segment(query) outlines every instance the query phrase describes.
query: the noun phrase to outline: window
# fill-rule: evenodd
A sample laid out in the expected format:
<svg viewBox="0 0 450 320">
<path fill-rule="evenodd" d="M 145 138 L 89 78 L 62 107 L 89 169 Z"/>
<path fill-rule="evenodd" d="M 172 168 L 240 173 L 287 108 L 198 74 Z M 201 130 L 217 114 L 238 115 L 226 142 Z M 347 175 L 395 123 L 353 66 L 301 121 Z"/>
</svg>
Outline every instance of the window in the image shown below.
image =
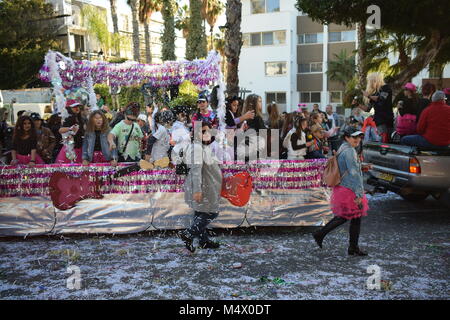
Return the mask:
<svg viewBox="0 0 450 320">
<path fill-rule="evenodd" d="M 301 44 L 318 43 L 322 43 L 323 41 L 323 34 L 321 33 L 318 33 L 314 34 L 303 34 L 299 35 L 299 43 Z"/>
<path fill-rule="evenodd" d="M 265 65 L 265 75 L 268 76 L 272 76 L 285 75 L 287 72 L 287 63 L 285 62 L 266 62 Z"/>
<path fill-rule="evenodd" d="M 262 40 L 263 38 L 262 44 L 265 45 L 273 45 L 274 41 L 274 36 L 273 32 L 264 32 L 266 33 L 262 33 Z"/>
<path fill-rule="evenodd" d="M 330 102 L 333 103 L 342 103 L 342 91 L 331 91 L 330 94 Z"/>
<path fill-rule="evenodd" d="M 320 92 L 301 92 L 300 95 L 300 102 L 307 103 L 320 103 Z"/>
<path fill-rule="evenodd" d="M 280 0 L 251 0 L 251 13 L 254 14 L 266 13 L 275 12 L 279 12 L 280 10 Z"/>
<path fill-rule="evenodd" d="M 283 31 L 275 31 L 274 34 L 274 44 L 278 45 L 285 44 L 286 42 L 286 33 L 283 29 Z"/>
<path fill-rule="evenodd" d="M 264 13 L 265 11 L 265 0 L 251 0 L 251 13 L 254 14 Z"/>
<path fill-rule="evenodd" d="M 274 45 L 282 45 L 286 43 L 286 31 L 274 31 L 259 33 L 247 33 L 243 34 L 243 46 L 251 46 Z"/>
<path fill-rule="evenodd" d="M 74 34 L 75 51 L 78 52 L 85 52 L 84 40 L 84 36 L 80 35 Z"/>
<path fill-rule="evenodd" d="M 255 34 L 251 34 L 251 40 L 250 45 L 253 46 L 260 46 L 261 44 L 261 34 L 259 33 L 253 33 Z"/>
<path fill-rule="evenodd" d="M 341 32 L 330 32 L 329 35 L 329 42 L 336 42 L 341 41 Z"/>
<path fill-rule="evenodd" d="M 309 63 L 299 64 L 299 73 L 315 73 L 313 72 L 321 73 L 322 71 L 322 62 L 311 62 L 313 63 Z"/>
<path fill-rule="evenodd" d="M 432 78 L 441 78 L 443 77 L 444 65 L 442 64 L 435 64 L 431 63 L 429 66 L 429 77 Z"/>
<path fill-rule="evenodd" d="M 277 103 L 278 104 L 286 104 L 286 92 L 266 92 L 266 104 L 273 102 Z"/>
<path fill-rule="evenodd" d="M 352 30 L 353 31 L 334 32 L 330 32 L 329 35 L 329 42 L 333 42 L 352 41 L 356 41 L 356 31 Z"/>
</svg>

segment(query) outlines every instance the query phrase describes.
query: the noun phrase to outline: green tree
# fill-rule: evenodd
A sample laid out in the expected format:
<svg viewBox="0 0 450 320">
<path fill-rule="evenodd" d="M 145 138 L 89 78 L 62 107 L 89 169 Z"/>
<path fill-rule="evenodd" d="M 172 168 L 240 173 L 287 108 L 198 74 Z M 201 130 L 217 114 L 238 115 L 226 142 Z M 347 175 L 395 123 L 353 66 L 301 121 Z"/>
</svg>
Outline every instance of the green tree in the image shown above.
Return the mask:
<svg viewBox="0 0 450 320">
<path fill-rule="evenodd" d="M 191 60 L 207 57 L 207 44 L 206 35 L 203 28 L 202 23 L 203 19 L 201 14 L 202 6 L 202 0 L 190 0 L 189 30 L 186 46 L 186 59 Z"/>
<path fill-rule="evenodd" d="M 343 49 L 338 54 L 334 54 L 334 60 L 328 61 L 328 69 L 327 73 L 330 80 L 339 82 L 344 88 L 348 82 L 354 77 L 356 72 L 355 59 L 354 55 L 349 56 L 349 55 L 345 49 Z"/>
<path fill-rule="evenodd" d="M 144 24 L 145 45 L 146 53 L 146 62 L 152 64 L 151 41 L 151 36 L 149 26 L 151 19 L 152 14 L 155 12 L 161 11 L 162 7 L 162 0 L 140 0 L 139 14 L 139 18 L 140 22 Z"/>
<path fill-rule="evenodd" d="M 296 8 L 306 13 L 313 19 L 325 24 L 333 23 L 344 24 L 349 26 L 357 23 L 366 24 L 368 17 L 367 8 L 372 5 L 377 5 L 381 11 L 381 28 L 386 32 L 420 37 L 417 53 L 404 67 L 402 71 L 389 80 L 394 90 L 398 90 L 403 84 L 416 75 L 434 60 L 440 57 L 447 56 L 450 48 L 450 28 L 448 28 L 448 12 L 450 12 L 450 2 L 438 0 L 416 0 L 413 4 L 408 0 L 387 1 L 383 0 L 297 0 Z"/>
<path fill-rule="evenodd" d="M 57 20 L 54 17 L 54 10 L 52 5 L 43 0 L 4 0 L 0 2 L 0 89 L 13 89 L 25 87 L 33 82 L 37 82 L 37 74 L 44 61 L 44 56 L 48 50 L 57 48 L 56 24 Z"/>
<path fill-rule="evenodd" d="M 161 38 L 162 46 L 162 61 L 169 61 L 176 60 L 175 49 L 175 41 L 176 37 L 175 32 L 175 19 L 174 14 L 176 10 L 175 4 L 174 4 L 173 0 L 162 0 L 162 14 L 164 21 L 164 29 L 163 34 Z"/>
</svg>

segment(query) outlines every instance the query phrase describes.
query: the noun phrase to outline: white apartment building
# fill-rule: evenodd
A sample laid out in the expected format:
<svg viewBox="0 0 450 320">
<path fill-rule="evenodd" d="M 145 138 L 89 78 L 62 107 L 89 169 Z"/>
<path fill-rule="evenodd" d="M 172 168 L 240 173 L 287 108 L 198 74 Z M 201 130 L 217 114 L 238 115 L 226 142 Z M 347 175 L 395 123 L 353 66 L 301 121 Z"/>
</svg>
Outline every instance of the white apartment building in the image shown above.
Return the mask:
<svg viewBox="0 0 450 320">
<path fill-rule="evenodd" d="M 241 52 L 239 67 L 239 83 L 240 87 L 262 96 L 263 104 L 263 111 L 266 112 L 266 105 L 272 101 L 278 102 L 280 112 L 292 110 L 293 106 L 297 104 L 299 99 L 296 84 L 297 71 L 296 50 L 296 18 L 298 14 L 294 7 L 295 0 L 242 0 L 242 20 L 241 31 L 243 35 L 243 46 Z"/>
</svg>

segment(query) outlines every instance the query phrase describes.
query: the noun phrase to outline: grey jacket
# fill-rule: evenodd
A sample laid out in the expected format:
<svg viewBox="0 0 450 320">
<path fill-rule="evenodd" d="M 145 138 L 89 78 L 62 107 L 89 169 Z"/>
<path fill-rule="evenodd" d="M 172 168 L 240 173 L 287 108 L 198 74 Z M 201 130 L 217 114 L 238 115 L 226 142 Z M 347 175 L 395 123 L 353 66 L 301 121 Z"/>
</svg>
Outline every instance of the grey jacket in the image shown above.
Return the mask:
<svg viewBox="0 0 450 320">
<path fill-rule="evenodd" d="M 338 151 L 338 161 L 339 169 L 341 176 L 341 181 L 340 185 L 347 188 L 351 189 L 355 193 L 357 197 L 362 197 L 364 193 L 363 178 L 361 167 L 361 163 L 358 158 L 356 150 L 349 143 L 345 142 L 341 146 Z"/>
<path fill-rule="evenodd" d="M 185 198 L 186 203 L 195 211 L 202 212 L 215 213 L 219 211 L 219 204 L 221 195 L 222 181 L 222 173 L 218 163 L 219 162 L 212 152 L 210 146 L 202 145 L 198 143 L 192 143 L 185 148 L 184 155 L 184 161 L 190 170 L 184 184 Z M 198 203 L 193 198 L 193 193 L 202 192 L 202 201 Z"/>
<path fill-rule="evenodd" d="M 91 162 L 93 157 L 95 144 L 96 135 L 95 132 L 86 132 L 83 140 L 82 151 L 82 159 Z M 104 157 L 107 161 L 111 161 L 113 157 L 117 160 L 117 149 L 115 149 L 111 152 L 109 148 L 109 144 L 107 138 L 110 131 L 100 134 L 101 149 Z"/>
</svg>

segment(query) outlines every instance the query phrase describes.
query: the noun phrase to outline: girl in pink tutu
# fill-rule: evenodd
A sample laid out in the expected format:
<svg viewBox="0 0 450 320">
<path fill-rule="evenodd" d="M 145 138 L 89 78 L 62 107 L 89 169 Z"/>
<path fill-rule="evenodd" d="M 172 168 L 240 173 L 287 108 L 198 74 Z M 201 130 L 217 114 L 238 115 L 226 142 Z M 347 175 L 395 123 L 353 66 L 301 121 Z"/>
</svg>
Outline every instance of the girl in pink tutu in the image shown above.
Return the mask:
<svg viewBox="0 0 450 320">
<path fill-rule="evenodd" d="M 18 120 L 15 127 L 13 137 L 12 154 L 11 152 L 12 158 L 11 165 L 23 164 L 26 165 L 33 166 L 36 164 L 45 164 L 41 157 L 37 153 L 37 133 L 35 129 L 34 124 L 32 120 L 29 116 L 21 116 Z"/>
<path fill-rule="evenodd" d="M 365 256 L 367 253 L 359 249 L 358 243 L 360 231 L 361 217 L 366 216 L 369 208 L 367 199 L 364 194 L 362 170 L 362 166 L 355 149 L 360 143 L 364 135 L 361 131 L 353 127 L 348 127 L 344 132 L 344 142 L 339 149 L 337 158 L 341 179 L 341 183 L 333 188 L 331 199 L 331 207 L 335 217 L 330 221 L 321 229 L 313 234 L 314 239 L 321 249 L 324 237 L 331 231 L 350 220 L 350 228 L 349 233 L 350 235 L 348 253 L 350 255 Z"/>
</svg>

